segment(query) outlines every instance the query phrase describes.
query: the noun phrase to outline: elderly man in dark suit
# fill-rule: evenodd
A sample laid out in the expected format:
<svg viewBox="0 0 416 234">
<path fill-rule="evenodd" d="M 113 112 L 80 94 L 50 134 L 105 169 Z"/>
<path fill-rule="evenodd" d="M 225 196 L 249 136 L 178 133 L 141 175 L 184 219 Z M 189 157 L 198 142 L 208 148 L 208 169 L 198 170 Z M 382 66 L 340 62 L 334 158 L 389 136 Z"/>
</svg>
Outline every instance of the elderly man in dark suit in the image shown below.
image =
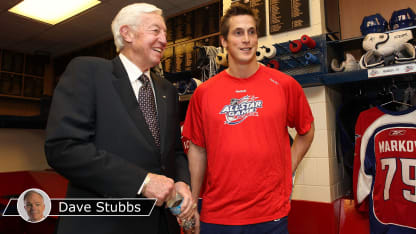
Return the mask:
<svg viewBox="0 0 416 234">
<path fill-rule="evenodd" d="M 52 167 L 69 180 L 67 197 L 76 198 L 133 198 L 138 197 L 157 198 L 156 206 L 149 217 L 61 217 L 58 226 L 58 233 L 118 233 L 122 234 L 131 233 L 179 233 L 179 227 L 175 218 L 162 205 L 177 193 L 184 197 L 179 218 L 186 219 L 190 217 L 195 207 L 189 188 L 189 171 L 186 157 L 181 149 L 178 108 L 178 98 L 175 88 L 166 80 L 151 72 L 150 69 L 159 63 L 166 45 L 166 26 L 160 9 L 150 4 L 136 3 L 124 7 L 113 20 L 112 27 L 115 42 L 119 55 L 111 61 L 92 57 L 79 57 L 72 60 L 63 74 L 55 90 L 47 127 L 47 138 L 45 144 L 45 151 L 48 162 Z"/>
</svg>

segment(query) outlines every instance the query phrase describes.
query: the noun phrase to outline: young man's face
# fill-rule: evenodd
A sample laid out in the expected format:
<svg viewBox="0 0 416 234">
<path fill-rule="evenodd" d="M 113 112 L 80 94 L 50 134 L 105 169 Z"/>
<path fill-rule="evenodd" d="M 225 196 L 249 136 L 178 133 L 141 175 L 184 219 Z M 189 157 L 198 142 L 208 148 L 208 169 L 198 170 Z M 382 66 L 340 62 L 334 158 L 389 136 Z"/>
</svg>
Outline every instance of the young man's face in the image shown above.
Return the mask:
<svg viewBox="0 0 416 234">
<path fill-rule="evenodd" d="M 130 48 L 134 54 L 136 61 L 134 62 L 140 63 L 139 66 L 143 71 L 155 66 L 159 63 L 162 57 L 165 48 L 167 43 L 166 38 L 166 26 L 163 17 L 155 13 L 146 13 L 141 16 L 140 21 L 141 19 L 140 25 L 136 27 L 136 30 L 130 29 L 127 39 L 131 44 Z"/>
<path fill-rule="evenodd" d="M 256 24 L 255 20 L 252 16 L 248 15 L 239 15 L 230 17 L 229 22 L 229 31 L 227 37 L 227 39 L 221 38 L 221 42 L 223 47 L 227 49 L 229 61 L 240 65 L 252 63 L 256 63 L 256 54 L 258 43 L 258 39 L 256 29 Z"/>
<path fill-rule="evenodd" d="M 39 194 L 33 193 L 28 196 L 27 197 L 24 202 L 24 207 L 29 217 L 29 220 L 32 221 L 39 221 L 42 219 L 45 206 L 43 199 Z"/>
</svg>

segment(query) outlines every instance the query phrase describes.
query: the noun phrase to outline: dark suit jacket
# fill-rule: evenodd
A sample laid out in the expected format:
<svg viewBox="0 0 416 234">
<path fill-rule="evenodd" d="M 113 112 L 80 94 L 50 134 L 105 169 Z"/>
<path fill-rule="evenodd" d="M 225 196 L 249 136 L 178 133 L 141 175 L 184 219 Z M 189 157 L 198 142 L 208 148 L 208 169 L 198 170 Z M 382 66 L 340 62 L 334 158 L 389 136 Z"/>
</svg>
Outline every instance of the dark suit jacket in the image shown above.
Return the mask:
<svg viewBox="0 0 416 234">
<path fill-rule="evenodd" d="M 49 165 L 69 180 L 67 197 L 82 198 L 132 198 L 137 197 L 137 193 L 147 173 L 151 172 L 165 175 L 177 181 L 183 181 L 189 184 L 189 171 L 186 157 L 182 151 L 180 139 L 178 96 L 174 87 L 166 80 L 159 77 L 155 74 L 151 74 L 154 86 L 160 123 L 161 146 L 159 151 L 156 146 L 138 104 L 126 72 L 118 56 L 111 61 L 99 58 L 89 57 L 79 57 L 72 60 L 63 74 L 54 92 L 50 114 L 47 126 L 47 135 L 45 145 L 45 151 Z M 173 234 L 179 231 L 176 221 L 166 209 L 155 207 L 150 217 L 60 217 L 58 233 L 101 233 L 118 233 L 122 234 L 131 233 L 158 233 L 161 211 L 167 214 Z"/>
</svg>

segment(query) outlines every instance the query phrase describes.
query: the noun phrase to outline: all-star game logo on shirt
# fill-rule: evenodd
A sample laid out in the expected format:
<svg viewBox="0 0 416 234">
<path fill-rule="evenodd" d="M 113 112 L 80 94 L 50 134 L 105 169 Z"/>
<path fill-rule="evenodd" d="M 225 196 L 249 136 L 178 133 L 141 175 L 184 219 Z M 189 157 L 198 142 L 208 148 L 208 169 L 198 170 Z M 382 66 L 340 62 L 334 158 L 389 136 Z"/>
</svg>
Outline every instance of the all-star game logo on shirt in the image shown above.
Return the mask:
<svg viewBox="0 0 416 234">
<path fill-rule="evenodd" d="M 226 124 L 233 125 L 241 123 L 243 121 L 250 116 L 258 116 L 257 108 L 258 109 L 263 107 L 263 101 L 259 100 L 255 100 L 259 98 L 257 97 L 247 95 L 239 99 L 235 98 L 231 99 L 230 104 L 224 106 L 219 114 L 225 114 L 226 121 L 224 123 Z"/>
</svg>

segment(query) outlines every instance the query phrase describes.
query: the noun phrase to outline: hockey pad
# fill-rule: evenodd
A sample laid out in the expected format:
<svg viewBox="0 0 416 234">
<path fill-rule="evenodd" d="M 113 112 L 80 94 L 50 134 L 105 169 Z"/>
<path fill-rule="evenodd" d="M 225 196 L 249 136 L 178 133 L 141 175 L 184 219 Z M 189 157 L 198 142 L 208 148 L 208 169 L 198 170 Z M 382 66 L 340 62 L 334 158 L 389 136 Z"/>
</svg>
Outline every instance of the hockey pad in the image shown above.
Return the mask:
<svg viewBox="0 0 416 234">
<path fill-rule="evenodd" d="M 345 71 L 345 72 L 359 70 L 360 68 L 360 66 L 352 54 L 348 53 L 346 53 L 346 59 L 347 60 L 343 61 L 340 65 L 337 59 L 332 59 L 331 64 L 331 69 L 336 72 L 340 72 Z"/>
<path fill-rule="evenodd" d="M 405 43 L 414 38 L 413 37 L 411 30 L 404 30 L 400 31 L 386 33 L 373 33 L 366 35 L 363 41 L 363 49 L 367 51 L 372 50 L 378 50 L 378 52 L 385 56 L 388 55 L 393 54 L 400 44 Z"/>
<path fill-rule="evenodd" d="M 374 50 L 376 49 L 376 45 L 378 44 L 387 42 L 388 38 L 389 38 L 388 33 L 372 33 L 368 34 L 364 37 L 362 45 L 364 50 L 367 51 Z"/>
<path fill-rule="evenodd" d="M 353 55 L 349 53 L 346 53 L 345 68 L 344 72 L 345 70 L 346 72 L 351 71 L 360 70 L 360 67 L 358 63 Z"/>
<path fill-rule="evenodd" d="M 225 50 L 221 47 L 219 47 L 219 50 L 216 56 L 215 61 L 217 65 L 218 63 L 218 66 L 223 66 L 227 67 L 228 65 L 228 56 Z"/>
<path fill-rule="evenodd" d="M 340 64 L 338 60 L 335 58 L 331 60 L 331 65 L 330 65 L 332 70 L 336 72 L 340 72 L 344 71 L 345 67 L 345 62 L 343 62 Z"/>
<path fill-rule="evenodd" d="M 416 61 L 415 51 L 415 47 L 412 44 L 408 43 L 402 43 L 395 52 L 395 63 L 407 63 Z"/>
<path fill-rule="evenodd" d="M 374 68 L 377 67 L 384 66 L 384 57 L 379 53 L 375 50 L 370 50 L 361 57 L 359 64 L 362 69 Z"/>
</svg>

